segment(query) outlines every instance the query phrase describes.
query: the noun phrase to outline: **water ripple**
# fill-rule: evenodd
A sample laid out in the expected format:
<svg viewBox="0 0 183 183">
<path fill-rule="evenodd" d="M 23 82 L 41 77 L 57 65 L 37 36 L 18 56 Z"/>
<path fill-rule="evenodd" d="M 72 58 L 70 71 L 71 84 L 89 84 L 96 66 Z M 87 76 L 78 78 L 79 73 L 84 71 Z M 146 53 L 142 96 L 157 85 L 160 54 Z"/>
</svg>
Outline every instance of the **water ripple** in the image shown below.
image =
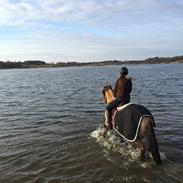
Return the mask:
<svg viewBox="0 0 183 183">
<path fill-rule="evenodd" d="M 144 182 L 181 182 L 183 179 L 183 159 L 183 131 L 182 114 L 183 103 L 182 64 L 174 64 L 170 65 L 128 65 L 130 73 L 134 79 L 133 81 L 132 102 L 141 104 L 147 107 L 153 114 L 156 122 L 156 126 L 155 130 L 163 160 L 163 165 L 159 167 L 153 166 L 151 158 L 143 163 L 135 160 L 137 151 L 129 146 L 122 145 L 122 146 L 115 145 L 116 140 L 110 147 L 115 146 L 113 151 L 106 146 L 96 142 L 90 135 L 93 132 L 103 123 L 103 111 L 105 106 L 102 101 L 102 90 L 103 86 L 106 82 L 114 86 L 115 81 L 119 74 L 119 66 L 94 67 L 57 68 L 39 69 L 5 70 L 0 72 L 0 76 L 1 80 L 0 85 L 0 127 L 1 131 L 0 136 L 0 182 L 15 183 L 19 183 L 23 182 L 30 183 L 54 183 L 67 182 L 71 183 L 102 182 L 111 183 L 126 182 L 128 183 L 133 182 L 139 183 Z"/>
</svg>

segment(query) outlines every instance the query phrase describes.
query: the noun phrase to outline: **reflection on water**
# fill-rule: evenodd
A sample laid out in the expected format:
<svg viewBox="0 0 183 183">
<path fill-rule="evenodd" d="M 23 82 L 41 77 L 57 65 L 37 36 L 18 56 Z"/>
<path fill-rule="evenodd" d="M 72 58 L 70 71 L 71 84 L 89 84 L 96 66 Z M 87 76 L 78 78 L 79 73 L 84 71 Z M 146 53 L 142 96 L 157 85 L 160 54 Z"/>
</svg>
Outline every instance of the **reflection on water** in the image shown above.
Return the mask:
<svg viewBox="0 0 183 183">
<path fill-rule="evenodd" d="M 105 83 L 115 84 L 114 83 L 119 74 L 119 66 L 97 67 L 83 67 L 63 68 L 8 70 L 0 70 L 0 127 L 1 131 L 0 136 L 0 182 L 15 183 L 27 182 L 30 183 L 39 183 L 66 182 L 70 183 L 83 182 L 110 182 L 114 183 L 123 182 L 133 182 L 138 183 L 147 182 L 180 183 L 183 179 L 183 136 L 182 123 L 183 115 L 182 111 L 183 105 L 183 83 L 182 64 L 174 64 L 170 65 L 129 65 L 130 74 L 133 78 L 133 83 L 132 102 L 144 105 L 151 111 L 155 118 L 156 122 L 156 134 L 159 144 L 161 155 L 163 162 L 162 166 L 156 166 L 150 156 L 144 163 L 138 160 L 139 151 L 130 145 L 125 143 L 119 143 L 118 137 L 113 132 L 109 132 L 106 139 L 100 138 L 100 132 L 103 120 L 103 113 L 104 105 L 102 101 L 102 88 Z"/>
</svg>

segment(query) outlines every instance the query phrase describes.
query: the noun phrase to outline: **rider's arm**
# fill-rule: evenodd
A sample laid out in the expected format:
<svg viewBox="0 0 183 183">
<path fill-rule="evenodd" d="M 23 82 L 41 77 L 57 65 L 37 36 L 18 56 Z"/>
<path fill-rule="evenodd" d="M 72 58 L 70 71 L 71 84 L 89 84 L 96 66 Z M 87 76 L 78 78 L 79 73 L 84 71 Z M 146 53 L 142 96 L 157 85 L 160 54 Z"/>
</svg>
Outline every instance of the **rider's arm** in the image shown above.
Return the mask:
<svg viewBox="0 0 183 183">
<path fill-rule="evenodd" d="M 127 83 L 127 91 L 126 91 L 128 95 L 131 93 L 132 89 L 132 83 L 131 79 L 128 79 L 126 85 Z"/>
</svg>

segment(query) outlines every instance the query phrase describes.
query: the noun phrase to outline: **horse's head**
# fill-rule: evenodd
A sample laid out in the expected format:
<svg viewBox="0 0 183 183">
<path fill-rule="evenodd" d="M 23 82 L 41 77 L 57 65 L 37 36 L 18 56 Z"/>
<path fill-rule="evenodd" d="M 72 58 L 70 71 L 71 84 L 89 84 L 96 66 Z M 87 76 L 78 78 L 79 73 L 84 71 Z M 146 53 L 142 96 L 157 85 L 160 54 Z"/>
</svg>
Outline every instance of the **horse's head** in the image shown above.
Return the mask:
<svg viewBox="0 0 183 183">
<path fill-rule="evenodd" d="M 105 85 L 103 89 L 103 93 L 102 91 L 103 95 L 104 102 L 106 103 L 106 104 L 110 102 L 108 101 L 112 101 L 114 99 L 113 95 L 112 86 L 110 85 Z"/>
</svg>

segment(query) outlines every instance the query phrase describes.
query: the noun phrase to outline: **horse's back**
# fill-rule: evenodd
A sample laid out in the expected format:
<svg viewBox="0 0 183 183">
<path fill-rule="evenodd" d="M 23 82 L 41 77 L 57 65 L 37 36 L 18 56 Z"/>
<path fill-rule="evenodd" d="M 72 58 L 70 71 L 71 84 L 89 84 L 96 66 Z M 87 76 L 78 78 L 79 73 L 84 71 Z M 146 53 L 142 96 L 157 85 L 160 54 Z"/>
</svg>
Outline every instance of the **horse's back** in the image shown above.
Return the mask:
<svg viewBox="0 0 183 183">
<path fill-rule="evenodd" d="M 141 105 L 137 104 L 127 104 L 127 105 L 123 107 L 117 111 L 114 117 L 114 128 L 126 139 L 130 141 L 132 141 L 136 139 L 137 135 L 140 125 L 141 121 L 145 115 L 146 116 L 151 117 L 153 120 L 153 117 L 150 111 L 145 107 Z"/>
<path fill-rule="evenodd" d="M 151 153 L 154 160 L 157 164 L 161 164 L 161 159 L 159 151 L 159 149 L 155 135 L 153 127 L 154 120 L 152 115 L 150 111 L 145 107 L 141 105 L 137 104 L 129 104 L 121 110 L 119 110 L 116 114 L 114 118 L 114 127 L 121 137 L 130 142 L 134 142 L 137 138 L 139 130 L 140 131 L 142 135 L 140 135 L 142 139 L 142 137 L 147 139 L 147 143 L 148 147 L 147 148 Z"/>
</svg>

